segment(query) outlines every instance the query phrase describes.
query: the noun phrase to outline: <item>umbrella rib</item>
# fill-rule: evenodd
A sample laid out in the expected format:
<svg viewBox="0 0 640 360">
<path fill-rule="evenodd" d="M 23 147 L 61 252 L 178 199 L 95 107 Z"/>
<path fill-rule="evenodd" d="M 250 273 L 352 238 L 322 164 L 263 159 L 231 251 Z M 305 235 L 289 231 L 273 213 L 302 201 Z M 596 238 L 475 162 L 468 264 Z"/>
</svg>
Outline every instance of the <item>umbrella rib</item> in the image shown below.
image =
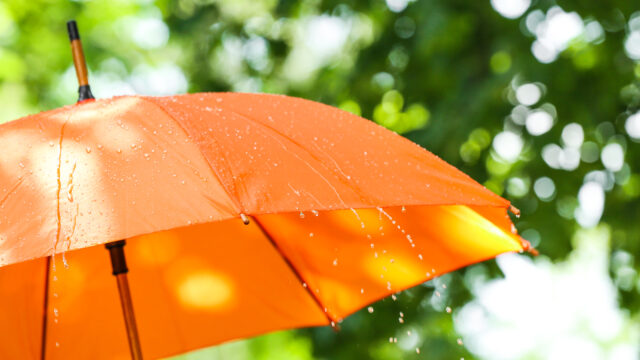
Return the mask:
<svg viewBox="0 0 640 360">
<path fill-rule="evenodd" d="M 50 279 L 51 256 L 47 256 L 45 264 L 45 280 L 44 299 L 44 303 L 43 305 L 44 309 L 42 326 L 41 345 L 41 360 L 44 360 L 46 357 L 46 343 L 47 335 L 48 317 L 49 295 Z"/>
<path fill-rule="evenodd" d="M 208 158 L 204 155 L 200 149 L 198 149 L 201 155 L 209 166 L 213 174 L 216 178 L 226 194 L 229 198 L 236 206 L 239 212 L 244 212 L 244 206 L 241 202 L 235 191 L 233 193 L 227 187 L 222 180 L 222 178 L 215 167 L 211 163 Z M 189 139 L 193 139 L 190 133 L 180 121 L 171 113 L 165 107 L 154 100 L 150 97 L 144 96 L 137 96 L 136 98 L 140 99 L 148 103 L 153 105 L 163 113 L 170 119 L 177 124 L 180 129 L 186 134 Z M 228 170 L 231 172 L 231 169 Z"/>
<path fill-rule="evenodd" d="M 323 313 L 332 327 L 336 327 L 336 320 L 331 317 L 328 313 L 325 307 L 320 300 L 316 295 L 310 288 L 300 273 L 290 260 L 286 257 L 281 249 L 270 234 L 259 220 L 255 216 L 251 216 L 252 219 L 256 224 L 263 234 L 269 241 L 276 251 L 294 274 L 300 282 L 302 284 L 307 284 L 307 286 L 303 286 L 304 288 L 314 301 Z"/>
</svg>

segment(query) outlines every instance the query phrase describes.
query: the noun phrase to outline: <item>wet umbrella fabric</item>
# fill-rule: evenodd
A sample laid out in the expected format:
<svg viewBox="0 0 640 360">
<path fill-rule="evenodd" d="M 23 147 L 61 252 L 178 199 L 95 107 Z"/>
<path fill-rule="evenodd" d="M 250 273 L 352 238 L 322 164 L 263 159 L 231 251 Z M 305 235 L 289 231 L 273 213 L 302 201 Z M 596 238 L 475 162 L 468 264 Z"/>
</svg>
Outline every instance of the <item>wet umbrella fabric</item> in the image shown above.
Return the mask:
<svg viewBox="0 0 640 360">
<path fill-rule="evenodd" d="M 507 252 L 523 250 L 526 246 L 513 231 L 507 212 L 509 204 L 439 158 L 398 135 L 350 113 L 309 101 L 277 95 L 210 93 L 157 98 L 130 96 L 84 102 L 0 125 L 3 154 L 0 158 L 0 349 L 0 358 L 39 358 L 44 349 L 47 358 L 129 358 L 127 336 L 108 257 L 102 244 L 125 238 L 132 297 L 144 356 L 151 358 L 163 357 L 227 341 L 280 329 L 331 324 L 374 301 L 444 273 Z"/>
</svg>

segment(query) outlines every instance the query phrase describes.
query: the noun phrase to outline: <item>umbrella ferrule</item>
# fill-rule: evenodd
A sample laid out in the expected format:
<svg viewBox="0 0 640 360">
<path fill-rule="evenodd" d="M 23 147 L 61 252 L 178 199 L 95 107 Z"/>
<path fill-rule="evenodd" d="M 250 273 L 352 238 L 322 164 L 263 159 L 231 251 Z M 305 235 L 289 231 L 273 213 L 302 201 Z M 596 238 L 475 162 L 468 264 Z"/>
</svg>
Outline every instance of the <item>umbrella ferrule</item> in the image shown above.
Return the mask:
<svg viewBox="0 0 640 360">
<path fill-rule="evenodd" d="M 87 100 L 91 100 L 95 99 L 91 91 L 90 85 L 86 84 L 88 85 L 83 85 L 79 86 L 78 91 L 78 102 L 86 101 Z"/>
<path fill-rule="evenodd" d="M 125 240 L 117 241 L 105 244 L 105 246 L 109 251 L 113 270 L 112 274 L 115 275 L 124 274 L 128 273 L 128 270 L 124 253 Z"/>
<path fill-rule="evenodd" d="M 78 81 L 79 89 L 78 91 L 79 95 L 78 102 L 80 102 L 94 98 L 89 85 L 88 74 L 86 63 L 77 25 L 75 21 L 72 20 L 67 23 L 67 27 L 72 53 L 74 65 Z"/>
</svg>

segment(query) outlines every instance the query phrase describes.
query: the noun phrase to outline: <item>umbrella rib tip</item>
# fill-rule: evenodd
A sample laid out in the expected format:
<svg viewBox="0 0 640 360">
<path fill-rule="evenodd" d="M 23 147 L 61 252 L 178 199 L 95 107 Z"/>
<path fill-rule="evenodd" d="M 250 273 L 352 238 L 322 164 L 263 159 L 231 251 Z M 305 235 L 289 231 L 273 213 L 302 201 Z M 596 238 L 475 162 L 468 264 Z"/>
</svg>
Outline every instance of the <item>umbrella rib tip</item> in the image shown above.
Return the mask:
<svg viewBox="0 0 640 360">
<path fill-rule="evenodd" d="M 519 218 L 521 213 L 520 210 L 511 204 L 510 203 L 508 210 L 515 216 Z"/>
</svg>

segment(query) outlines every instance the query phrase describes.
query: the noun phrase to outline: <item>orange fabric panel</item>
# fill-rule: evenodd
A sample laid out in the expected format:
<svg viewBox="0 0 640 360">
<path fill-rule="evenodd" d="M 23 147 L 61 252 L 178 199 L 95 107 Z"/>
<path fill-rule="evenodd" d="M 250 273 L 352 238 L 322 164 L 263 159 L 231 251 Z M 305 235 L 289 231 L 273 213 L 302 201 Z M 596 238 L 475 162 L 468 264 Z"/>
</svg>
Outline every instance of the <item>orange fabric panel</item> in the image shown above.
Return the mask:
<svg viewBox="0 0 640 360">
<path fill-rule="evenodd" d="M 176 227 L 237 217 L 238 211 L 234 203 L 212 173 L 210 167 L 198 149 L 179 126 L 155 105 L 141 98 L 130 97 L 97 102 L 91 102 L 78 106 L 66 121 L 62 143 L 60 181 L 61 232 L 58 241 L 57 251 L 64 251 Z"/>
<path fill-rule="evenodd" d="M 507 207 L 508 203 L 451 166 L 413 143 L 371 122 L 341 110 L 301 99 L 271 95 L 225 93 L 221 94 L 198 94 L 159 98 L 129 96 L 81 103 L 0 125 L 0 139 L 9 149 L 0 161 L 0 236 L 9 240 L 0 242 L 0 266 L 65 251 L 172 228 L 236 217 L 241 213 L 252 214 L 373 207 L 377 206 L 463 204 L 471 206 Z"/>
<path fill-rule="evenodd" d="M 45 295 L 45 276 L 46 258 L 1 268 L 0 273 L 0 339 L 0 359 L 40 359 Z"/>
<path fill-rule="evenodd" d="M 0 266 L 44 256 L 50 252 L 55 241 L 58 221 L 56 201 L 57 197 L 57 167 L 59 155 L 59 139 L 61 131 L 61 123 L 56 119 L 64 117 L 69 108 L 65 108 L 45 113 L 42 113 L 0 125 L 0 144 L 3 149 L 0 159 Z"/>
<path fill-rule="evenodd" d="M 147 359 L 164 357 L 238 338 L 253 336 L 275 330 L 328 324 L 327 318 L 291 271 L 286 263 L 254 223 L 245 226 L 239 219 L 225 221 L 176 229 L 129 239 L 125 248 L 129 270 L 129 279 L 143 352 Z M 51 271 L 48 316 L 47 359 L 129 359 L 129 352 L 116 281 L 112 275 L 108 251 L 101 245 L 65 253 L 67 268 L 61 255 L 56 255 L 55 270 Z M 0 341 L 0 358 L 39 359 L 44 295 L 44 259 L 0 268 L 0 334 L 11 341 Z"/>
<path fill-rule="evenodd" d="M 480 185 L 464 174 L 414 143 L 372 122 L 342 110 L 305 100 L 284 96 L 260 94 L 213 93 L 148 99 L 159 104 L 189 133 L 218 174 L 225 188 L 240 201 L 245 212 L 255 214 L 305 210 L 321 210 L 419 204 L 458 204 L 508 206 L 508 202 Z"/>
<path fill-rule="evenodd" d="M 333 319 L 341 319 L 367 304 L 455 269 L 488 259 L 504 252 L 522 251 L 522 247 L 518 237 L 498 227 L 466 206 L 407 206 L 404 211 L 400 207 L 380 209 L 348 210 L 312 213 L 294 214 L 263 215 L 258 218 L 324 305 Z"/>
</svg>

